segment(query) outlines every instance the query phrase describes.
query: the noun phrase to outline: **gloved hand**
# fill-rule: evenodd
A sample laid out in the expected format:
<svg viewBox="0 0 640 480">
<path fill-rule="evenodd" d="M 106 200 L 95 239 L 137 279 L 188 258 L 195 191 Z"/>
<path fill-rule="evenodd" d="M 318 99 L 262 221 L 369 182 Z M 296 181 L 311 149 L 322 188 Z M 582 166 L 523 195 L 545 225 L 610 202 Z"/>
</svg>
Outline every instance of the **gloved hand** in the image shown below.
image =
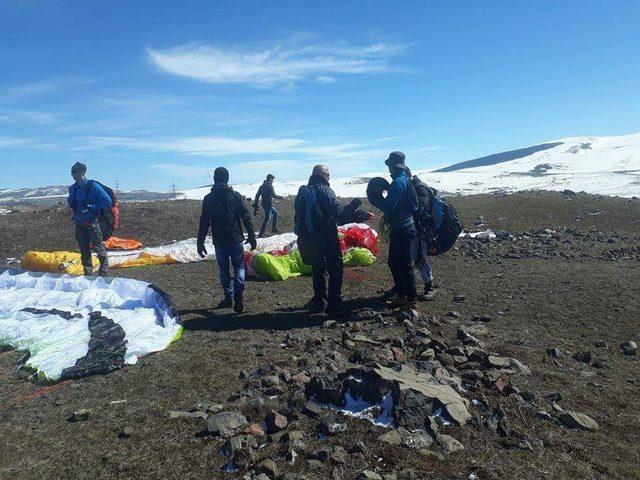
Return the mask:
<svg viewBox="0 0 640 480">
<path fill-rule="evenodd" d="M 197 251 L 198 255 L 202 258 L 205 258 L 208 254 L 206 247 L 205 248 L 204 244 L 199 244 L 197 247 Z"/>
<path fill-rule="evenodd" d="M 358 209 L 361 205 L 362 203 L 360 199 L 359 198 L 354 198 L 351 202 L 349 206 L 355 210 Z"/>
<path fill-rule="evenodd" d="M 251 237 L 245 241 L 245 244 L 247 244 L 251 246 L 251 251 L 255 250 L 257 247 L 257 241 L 255 237 Z"/>
</svg>

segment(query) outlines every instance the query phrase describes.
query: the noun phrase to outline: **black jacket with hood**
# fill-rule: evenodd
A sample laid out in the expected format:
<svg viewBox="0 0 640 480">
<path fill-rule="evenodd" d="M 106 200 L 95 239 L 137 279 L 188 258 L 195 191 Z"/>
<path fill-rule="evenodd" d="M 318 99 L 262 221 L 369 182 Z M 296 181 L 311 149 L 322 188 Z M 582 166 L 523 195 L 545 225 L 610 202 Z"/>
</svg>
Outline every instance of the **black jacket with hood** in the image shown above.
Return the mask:
<svg viewBox="0 0 640 480">
<path fill-rule="evenodd" d="M 226 184 L 215 184 L 208 195 L 204 197 L 198 233 L 197 245 L 203 245 L 209 229 L 211 229 L 213 244 L 229 245 L 244 241 L 243 223 L 249 238 L 256 238 L 251 218 L 242 195 Z"/>
</svg>

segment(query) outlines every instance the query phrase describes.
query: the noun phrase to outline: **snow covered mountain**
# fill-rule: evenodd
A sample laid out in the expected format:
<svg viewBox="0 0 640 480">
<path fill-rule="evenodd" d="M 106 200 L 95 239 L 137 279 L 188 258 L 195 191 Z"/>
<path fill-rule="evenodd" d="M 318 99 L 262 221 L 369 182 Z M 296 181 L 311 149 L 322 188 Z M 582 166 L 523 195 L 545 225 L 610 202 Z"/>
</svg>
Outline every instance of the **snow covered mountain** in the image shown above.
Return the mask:
<svg viewBox="0 0 640 480">
<path fill-rule="evenodd" d="M 444 193 L 462 195 L 530 190 L 563 190 L 584 191 L 588 193 L 629 197 L 640 196 L 640 133 L 631 135 L 611 137 L 572 137 L 479 158 L 433 171 L 428 170 L 414 171 L 422 180 Z M 368 180 L 376 176 L 388 176 L 382 172 L 363 174 L 357 176 L 332 179 L 331 184 L 337 195 L 343 197 L 364 197 Z M 276 192 L 281 195 L 295 195 L 298 189 L 306 180 L 275 183 Z M 245 196 L 253 198 L 260 183 L 250 184 L 234 184 L 234 188 Z M 209 186 L 182 192 L 182 198 L 201 199 L 210 191 Z"/>
<path fill-rule="evenodd" d="M 59 202 L 65 202 L 68 195 L 68 186 L 46 186 L 46 187 L 12 189 L 0 189 L 0 205 L 8 206 L 29 205 L 35 205 L 48 206 L 53 205 Z M 173 195 L 166 192 L 154 192 L 143 190 L 135 190 L 127 192 L 119 192 L 118 195 L 121 201 L 141 201 L 162 200 L 171 199 Z"/>
</svg>

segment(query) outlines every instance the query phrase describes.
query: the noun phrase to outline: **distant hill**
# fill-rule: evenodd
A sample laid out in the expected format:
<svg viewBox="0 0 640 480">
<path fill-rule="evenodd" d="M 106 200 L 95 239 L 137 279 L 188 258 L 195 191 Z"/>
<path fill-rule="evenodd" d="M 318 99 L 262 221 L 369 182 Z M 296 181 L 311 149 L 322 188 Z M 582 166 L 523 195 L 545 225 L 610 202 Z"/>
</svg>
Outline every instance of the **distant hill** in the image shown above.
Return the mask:
<svg viewBox="0 0 640 480">
<path fill-rule="evenodd" d="M 563 144 L 563 142 L 556 142 L 554 143 L 547 143 L 523 148 L 490 155 L 458 163 L 436 170 L 434 172 L 448 172 L 470 168 L 488 166 L 526 157 L 540 151 L 550 149 Z"/>
<path fill-rule="evenodd" d="M 10 189 L 0 189 L 0 205 L 9 206 L 30 205 L 49 206 L 66 200 L 68 193 L 68 186 L 45 186 L 45 187 Z M 140 201 L 167 200 L 172 198 L 171 193 L 161 192 L 154 192 L 143 190 L 135 190 L 127 192 L 119 192 L 118 195 L 121 201 Z"/>
</svg>

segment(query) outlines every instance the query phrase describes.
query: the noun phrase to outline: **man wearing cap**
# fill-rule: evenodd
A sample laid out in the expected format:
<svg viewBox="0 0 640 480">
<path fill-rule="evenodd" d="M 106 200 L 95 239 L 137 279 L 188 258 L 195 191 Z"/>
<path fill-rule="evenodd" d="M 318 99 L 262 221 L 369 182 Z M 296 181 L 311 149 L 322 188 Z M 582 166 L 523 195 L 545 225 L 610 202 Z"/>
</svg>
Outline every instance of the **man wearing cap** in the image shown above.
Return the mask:
<svg viewBox="0 0 640 480">
<path fill-rule="evenodd" d="M 360 199 L 353 199 L 349 205 L 341 205 L 329 184 L 330 174 L 328 166 L 316 164 L 306 186 L 301 187 L 295 202 L 295 232 L 298 236 L 298 246 L 303 259 L 308 264 L 312 266 L 314 295 L 305 307 L 312 313 L 324 313 L 334 316 L 344 315 L 345 311 L 342 301 L 343 261 L 337 226 L 366 217 L 366 212 L 357 209 L 362 205 Z M 313 206 L 307 203 L 313 198 Z"/>
<path fill-rule="evenodd" d="M 388 303 L 390 308 L 414 309 L 417 298 L 417 294 L 412 251 L 417 234 L 413 216 L 418 207 L 418 201 L 415 190 L 410 182 L 406 171 L 405 156 L 402 152 L 395 151 L 391 153 L 385 163 L 389 168 L 392 179 L 386 197 L 371 199 L 373 205 L 385 213 L 389 222 L 390 236 L 388 263 L 394 282 L 394 289 L 395 295 Z"/>
<path fill-rule="evenodd" d="M 236 313 L 242 313 L 244 309 L 243 298 L 245 274 L 243 243 L 251 245 L 251 250 L 256 250 L 257 243 L 250 214 L 244 203 L 244 199 L 240 193 L 236 192 L 228 185 L 229 173 L 225 167 L 218 167 L 214 172 L 214 184 L 209 194 L 204 197 L 197 239 L 197 252 L 203 258 L 208 254 L 205 244 L 207 233 L 211 231 L 215 254 L 219 269 L 220 280 L 224 293 L 224 298 L 218 303 L 218 308 L 230 308 L 232 305 Z M 247 231 L 248 239 L 244 242 L 243 224 Z M 230 273 L 230 262 L 234 271 L 233 285 Z"/>
<path fill-rule="evenodd" d="M 94 275 L 92 256 L 92 250 L 97 254 L 99 262 L 99 276 L 106 276 L 108 272 L 108 260 L 106 248 L 103 241 L 103 234 L 98 220 L 98 216 L 100 211 L 111 206 L 112 202 L 110 197 L 97 182 L 89 181 L 86 177 L 87 166 L 78 162 L 72 166 L 71 173 L 75 183 L 69 187 L 68 205 L 74 212 L 73 219 L 75 223 L 75 235 L 81 255 L 81 260 L 85 275 Z"/>
<path fill-rule="evenodd" d="M 264 237 L 266 234 L 266 230 L 270 219 L 273 218 L 272 229 L 272 233 L 275 234 L 280 233 L 277 228 L 277 221 L 279 213 L 273 205 L 273 199 L 282 199 L 283 197 L 276 194 L 273 186 L 273 182 L 276 177 L 272 174 L 268 174 L 265 181 L 263 183 L 259 188 L 255 198 L 253 206 L 254 210 L 254 216 L 257 216 L 258 208 L 258 203 L 261 197 L 262 199 L 262 206 L 265 213 L 265 217 L 259 233 L 259 237 Z"/>
</svg>

